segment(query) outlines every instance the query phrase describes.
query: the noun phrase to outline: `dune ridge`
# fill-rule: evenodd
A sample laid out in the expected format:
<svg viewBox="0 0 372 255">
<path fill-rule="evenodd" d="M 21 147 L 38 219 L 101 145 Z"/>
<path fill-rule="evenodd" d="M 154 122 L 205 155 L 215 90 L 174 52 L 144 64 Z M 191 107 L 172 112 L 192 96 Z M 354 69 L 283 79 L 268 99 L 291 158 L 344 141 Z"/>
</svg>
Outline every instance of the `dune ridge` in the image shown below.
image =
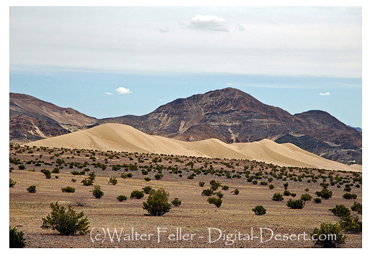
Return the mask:
<svg viewBox="0 0 372 255">
<path fill-rule="evenodd" d="M 145 153 L 167 154 L 215 158 L 225 158 L 244 159 L 262 161 L 282 166 L 310 167 L 333 170 L 362 171 L 362 165 L 350 165 L 350 166 L 326 159 L 301 149 L 293 144 L 279 144 L 266 138 L 258 142 L 246 143 L 239 143 L 227 144 L 217 139 L 211 139 L 193 142 L 188 142 L 157 136 L 146 134 L 128 125 L 111 123 L 107 123 L 92 128 L 38 141 L 27 143 L 28 146 L 39 146 L 78 149 L 90 149 L 104 151 L 108 150 Z"/>
</svg>

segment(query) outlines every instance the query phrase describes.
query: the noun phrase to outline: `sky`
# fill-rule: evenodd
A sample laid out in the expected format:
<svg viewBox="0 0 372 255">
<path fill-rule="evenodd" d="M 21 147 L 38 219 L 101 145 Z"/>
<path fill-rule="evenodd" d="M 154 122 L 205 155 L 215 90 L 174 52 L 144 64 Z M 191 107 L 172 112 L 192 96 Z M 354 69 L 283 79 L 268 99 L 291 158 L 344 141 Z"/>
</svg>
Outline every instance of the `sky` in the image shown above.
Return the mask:
<svg viewBox="0 0 372 255">
<path fill-rule="evenodd" d="M 149 113 L 161 105 L 176 99 L 227 87 L 237 88 L 251 95 L 266 104 L 280 107 L 293 114 L 311 110 L 325 110 L 349 126 L 362 127 L 362 7 L 210 7 L 10 7 L 9 18 L 9 91 L 28 94 L 63 107 L 70 107 L 96 118 L 123 116 L 128 114 L 141 115 Z"/>
</svg>

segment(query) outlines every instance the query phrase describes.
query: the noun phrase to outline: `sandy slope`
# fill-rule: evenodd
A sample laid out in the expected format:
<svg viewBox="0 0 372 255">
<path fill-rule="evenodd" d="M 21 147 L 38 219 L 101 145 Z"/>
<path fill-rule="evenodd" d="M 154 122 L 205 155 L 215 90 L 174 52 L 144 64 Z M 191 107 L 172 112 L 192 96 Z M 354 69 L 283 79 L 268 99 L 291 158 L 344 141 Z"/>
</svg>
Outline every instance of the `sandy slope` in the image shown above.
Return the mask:
<svg viewBox="0 0 372 255">
<path fill-rule="evenodd" d="M 336 162 L 328 160 L 303 150 L 292 144 L 278 144 L 270 140 L 266 139 L 257 142 L 228 144 L 216 139 L 211 139 L 194 142 L 185 142 L 158 136 L 148 135 L 131 127 L 126 125 L 109 123 L 100 125 L 87 130 L 83 130 L 60 136 L 29 143 L 26 145 L 33 146 L 37 146 L 92 149 L 104 151 L 108 150 L 119 151 L 147 153 L 166 154 L 193 156 L 199 156 L 217 158 L 228 158 L 245 159 L 263 161 L 283 166 L 313 167 L 320 168 L 337 170 L 358 171 L 362 171 L 362 165 L 357 165 L 349 166 Z"/>
</svg>

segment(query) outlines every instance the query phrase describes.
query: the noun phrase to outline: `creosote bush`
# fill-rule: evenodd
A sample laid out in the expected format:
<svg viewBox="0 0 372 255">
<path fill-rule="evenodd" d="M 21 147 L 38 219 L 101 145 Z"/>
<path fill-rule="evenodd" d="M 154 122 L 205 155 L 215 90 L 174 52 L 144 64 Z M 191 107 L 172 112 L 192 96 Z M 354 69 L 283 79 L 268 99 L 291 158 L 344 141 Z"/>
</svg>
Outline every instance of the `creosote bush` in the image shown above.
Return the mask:
<svg viewBox="0 0 372 255">
<path fill-rule="evenodd" d="M 329 211 L 330 211 L 336 216 L 343 218 L 349 216 L 350 216 L 350 211 L 346 206 L 342 205 L 337 205 L 333 208 L 329 209 Z"/>
<path fill-rule="evenodd" d="M 238 195 L 239 194 L 239 190 L 237 189 L 233 190 L 231 193 L 235 194 L 233 195 Z"/>
<path fill-rule="evenodd" d="M 351 205 L 351 209 L 352 211 L 356 211 L 359 213 L 357 214 L 362 214 L 362 204 L 355 201 L 353 205 L 352 207 Z"/>
<path fill-rule="evenodd" d="M 206 182 L 200 181 L 199 180 L 199 185 L 200 187 L 204 187 L 205 183 Z"/>
<path fill-rule="evenodd" d="M 343 230 L 344 232 L 349 233 L 361 233 L 362 231 L 362 221 L 359 221 L 359 217 L 357 216 L 348 216 L 339 221 L 340 226 Z"/>
<path fill-rule="evenodd" d="M 108 182 L 109 183 L 113 184 L 111 185 L 116 185 L 118 181 L 117 180 L 115 177 L 111 177 Z"/>
<path fill-rule="evenodd" d="M 284 200 L 283 195 L 279 192 L 277 192 L 273 194 L 272 200 L 275 201 L 280 201 Z"/>
<path fill-rule="evenodd" d="M 170 211 L 172 205 L 168 202 L 169 194 L 162 188 L 158 190 L 151 190 L 148 198 L 146 202 L 143 202 L 143 209 L 148 211 L 150 215 L 155 216 L 161 216 Z"/>
<path fill-rule="evenodd" d="M 321 223 L 320 227 L 318 228 L 314 228 L 312 235 L 313 236 L 317 237 L 314 241 L 314 245 L 319 245 L 324 248 L 335 248 L 339 247 L 340 244 L 344 244 L 347 237 L 347 236 L 341 233 L 342 229 L 338 223 L 334 224 L 330 223 Z"/>
<path fill-rule="evenodd" d="M 266 214 L 266 210 L 262 205 L 258 205 L 256 206 L 251 210 L 256 214 L 254 215 L 262 215 Z"/>
<path fill-rule="evenodd" d="M 16 227 L 12 228 L 13 227 L 9 226 L 9 248 L 23 248 L 27 245 L 26 244 L 23 231 L 18 231 Z"/>
<path fill-rule="evenodd" d="M 320 191 L 315 192 L 315 193 L 317 196 L 327 200 L 328 199 L 332 197 L 333 192 L 327 189 L 328 188 L 324 188 Z"/>
<path fill-rule="evenodd" d="M 32 185 L 28 187 L 27 190 L 28 191 L 30 192 L 28 193 L 36 193 L 36 186 L 34 185 Z"/>
<path fill-rule="evenodd" d="M 312 200 L 316 203 L 321 203 L 321 198 L 315 198 Z"/>
<path fill-rule="evenodd" d="M 312 196 L 306 193 L 307 194 L 302 194 L 300 199 L 304 201 L 310 201 L 312 198 Z"/>
<path fill-rule="evenodd" d="M 211 189 L 204 189 L 201 194 L 204 196 L 211 196 L 213 194 L 213 190 Z"/>
<path fill-rule="evenodd" d="M 68 186 L 64 188 L 61 188 L 62 192 L 73 193 L 75 192 L 75 188 L 71 187 L 72 186 Z"/>
<path fill-rule="evenodd" d="M 100 198 L 104 195 L 104 192 L 101 190 L 100 185 L 94 185 L 94 188 L 92 192 L 93 196 L 99 199 Z"/>
<path fill-rule="evenodd" d="M 43 223 L 41 228 L 46 229 L 50 229 L 59 231 L 63 235 L 85 234 L 88 232 L 89 224 L 87 217 L 84 218 L 84 212 L 77 213 L 73 210 L 71 205 L 68 205 L 67 210 L 64 206 L 60 206 L 57 201 L 56 203 L 51 203 L 50 206 L 52 210 L 51 214 L 49 214 L 44 218 L 42 218 Z"/>
<path fill-rule="evenodd" d="M 124 195 L 119 195 L 117 198 L 118 201 L 121 202 L 127 200 L 127 197 Z"/>
<path fill-rule="evenodd" d="M 10 188 L 14 187 L 17 182 L 16 182 L 10 178 L 9 179 L 9 186 Z"/>
<path fill-rule="evenodd" d="M 173 206 L 178 207 L 180 206 L 182 202 L 180 202 L 182 201 L 177 198 L 174 198 L 171 202 Z"/>
<path fill-rule="evenodd" d="M 342 196 L 344 199 L 357 199 L 357 195 L 356 194 L 346 193 Z"/>
<path fill-rule="evenodd" d="M 287 207 L 290 207 L 292 209 L 300 209 L 304 208 L 305 204 L 305 201 L 301 200 L 302 199 L 296 200 L 289 199 L 289 201 L 287 201 Z"/>
<path fill-rule="evenodd" d="M 140 199 L 144 197 L 144 193 L 143 191 L 135 190 L 131 192 L 131 194 L 130 198 L 133 198 Z"/>
<path fill-rule="evenodd" d="M 142 188 L 145 194 L 149 194 L 152 188 L 151 186 L 147 186 Z"/>
<path fill-rule="evenodd" d="M 218 209 L 222 204 L 222 199 L 220 198 L 210 197 L 212 198 L 208 198 L 207 201 L 209 204 L 214 204 Z"/>
</svg>

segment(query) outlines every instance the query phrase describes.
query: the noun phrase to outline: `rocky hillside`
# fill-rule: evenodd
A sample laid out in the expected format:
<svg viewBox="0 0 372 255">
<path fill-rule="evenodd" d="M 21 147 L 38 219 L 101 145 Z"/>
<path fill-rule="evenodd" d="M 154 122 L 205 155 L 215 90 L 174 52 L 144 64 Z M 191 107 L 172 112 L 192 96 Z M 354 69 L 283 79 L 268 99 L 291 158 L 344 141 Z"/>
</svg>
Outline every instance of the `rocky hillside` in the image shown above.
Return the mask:
<svg viewBox="0 0 372 255">
<path fill-rule="evenodd" d="M 162 106 L 147 115 L 141 116 L 125 116 L 98 120 L 99 123 L 120 123 L 130 125 L 146 133 L 164 136 L 187 141 L 193 141 L 216 138 L 228 143 L 237 142 L 252 142 L 267 138 L 280 142 L 289 142 L 289 136 L 297 138 L 302 136 L 314 139 L 320 143 L 329 145 L 320 148 L 317 143 L 295 142 L 297 146 L 327 158 L 345 162 L 354 162 L 361 163 L 362 134 L 354 129 L 346 125 L 324 111 L 311 111 L 293 115 L 280 108 L 264 104 L 248 94 L 234 88 L 227 88 L 193 96 L 186 98 L 178 99 Z"/>
<path fill-rule="evenodd" d="M 75 131 L 96 123 L 96 119 L 85 115 L 71 108 L 63 108 L 28 95 L 14 93 L 10 93 L 9 110 L 9 114 L 10 118 L 9 122 L 10 130 L 10 140 L 16 142 L 27 142 L 60 135 Z"/>
</svg>

